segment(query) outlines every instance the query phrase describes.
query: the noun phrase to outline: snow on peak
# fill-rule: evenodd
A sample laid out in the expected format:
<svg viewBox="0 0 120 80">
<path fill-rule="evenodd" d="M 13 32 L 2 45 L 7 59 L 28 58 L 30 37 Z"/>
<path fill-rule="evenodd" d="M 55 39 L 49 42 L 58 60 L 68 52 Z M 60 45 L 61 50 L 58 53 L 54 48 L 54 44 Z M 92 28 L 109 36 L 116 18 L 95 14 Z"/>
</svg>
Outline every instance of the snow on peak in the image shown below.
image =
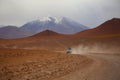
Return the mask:
<svg viewBox="0 0 120 80">
<path fill-rule="evenodd" d="M 48 24 L 50 22 L 51 24 L 51 22 L 55 24 L 62 24 L 63 22 L 67 22 L 71 23 L 75 22 L 73 20 L 66 17 L 62 17 L 58 18 L 49 16 L 48 17 L 44 17 L 30 22 L 27 22 L 32 25 L 33 24 L 40 24 L 44 23 L 45 25 L 46 21 Z"/>
<path fill-rule="evenodd" d="M 44 22 L 45 21 L 51 21 L 51 18 L 49 17 L 44 17 L 39 20 Z"/>
<path fill-rule="evenodd" d="M 47 22 L 45 21 L 53 22 L 57 24 L 57 23 L 61 22 L 61 18 L 59 18 L 48 16 L 49 17 L 44 17 L 38 20 L 41 22 Z"/>
</svg>

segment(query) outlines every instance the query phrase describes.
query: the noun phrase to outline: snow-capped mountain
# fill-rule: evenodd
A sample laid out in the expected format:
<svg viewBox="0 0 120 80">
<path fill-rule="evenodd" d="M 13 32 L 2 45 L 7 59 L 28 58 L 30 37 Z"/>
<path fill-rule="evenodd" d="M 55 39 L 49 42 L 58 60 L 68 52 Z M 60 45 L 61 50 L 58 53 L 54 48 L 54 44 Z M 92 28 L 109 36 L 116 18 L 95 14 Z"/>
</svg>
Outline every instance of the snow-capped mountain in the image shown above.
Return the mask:
<svg viewBox="0 0 120 80">
<path fill-rule="evenodd" d="M 44 18 L 37 20 L 29 22 L 24 25 L 20 27 L 19 28 L 15 26 L 10 26 L 12 25 L 8 26 L 2 26 L 1 24 L 0 29 L 0 38 L 9 39 L 17 38 L 21 38 L 31 36 L 35 34 L 43 31 L 48 30 L 59 33 L 64 34 L 72 34 L 82 31 L 89 28 L 87 28 L 87 27 L 76 22 L 68 18 L 62 17 L 64 18 L 58 18 L 60 19 L 53 17 L 44 17 Z"/>
<path fill-rule="evenodd" d="M 57 19 L 58 18 L 52 17 L 46 17 L 41 19 L 33 21 L 27 23 L 20 28 L 33 31 L 36 33 L 37 33 L 41 32 L 45 30 L 49 30 L 60 33 L 65 34 L 72 34 L 82 31 L 89 28 L 87 28 L 87 27 L 76 22 L 70 19 L 65 17 Z"/>
</svg>

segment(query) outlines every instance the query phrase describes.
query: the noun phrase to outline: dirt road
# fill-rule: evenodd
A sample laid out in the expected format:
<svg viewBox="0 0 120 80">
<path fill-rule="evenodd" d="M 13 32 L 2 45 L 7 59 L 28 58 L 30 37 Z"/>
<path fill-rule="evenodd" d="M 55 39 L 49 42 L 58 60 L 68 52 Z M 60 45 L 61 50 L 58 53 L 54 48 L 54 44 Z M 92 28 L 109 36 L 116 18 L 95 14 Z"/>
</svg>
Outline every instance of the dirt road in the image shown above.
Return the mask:
<svg viewBox="0 0 120 80">
<path fill-rule="evenodd" d="M 75 72 L 72 73 L 67 75 L 60 78 L 54 79 L 57 80 L 120 80 L 120 55 L 105 54 L 101 53 L 95 54 L 96 53 L 92 54 L 93 53 L 89 54 L 86 54 L 84 55 L 94 60 L 95 61 L 91 64 L 93 65 L 90 65 L 84 68 L 85 69 L 80 69 Z"/>
</svg>

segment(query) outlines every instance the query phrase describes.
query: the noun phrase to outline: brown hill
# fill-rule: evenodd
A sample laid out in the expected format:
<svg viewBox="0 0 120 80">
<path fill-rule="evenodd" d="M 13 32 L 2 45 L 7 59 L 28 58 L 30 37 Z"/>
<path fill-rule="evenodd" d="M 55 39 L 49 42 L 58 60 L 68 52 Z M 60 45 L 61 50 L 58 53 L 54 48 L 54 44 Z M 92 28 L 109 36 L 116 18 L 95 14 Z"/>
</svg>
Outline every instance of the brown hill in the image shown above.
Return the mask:
<svg viewBox="0 0 120 80">
<path fill-rule="evenodd" d="M 71 40 L 72 35 L 71 37 L 71 35 L 66 35 L 57 33 L 49 30 L 45 30 L 45 31 L 39 33 L 35 35 L 29 37 L 18 39 L 5 40 L 4 38 L 4 40 L 0 40 L 0 47 L 9 48 L 18 48 L 33 49 L 48 49 L 46 50 L 50 49 L 54 49 L 52 50 L 59 49 L 63 48 L 62 49 L 64 48 L 65 50 L 67 46 Z M 70 44 L 72 44 L 71 42 Z"/>
<path fill-rule="evenodd" d="M 112 19 L 107 21 L 99 26 L 95 28 L 83 31 L 78 33 L 77 35 L 84 37 L 85 36 L 106 36 L 104 37 L 109 36 L 120 36 L 120 19 L 118 18 L 114 18 Z"/>
<path fill-rule="evenodd" d="M 48 30 L 46 30 L 44 31 L 32 36 L 33 37 L 38 37 L 49 36 L 53 36 L 62 35 L 55 32 Z"/>
<path fill-rule="evenodd" d="M 46 30 L 44 31 L 34 35 L 24 39 L 34 39 L 32 38 L 39 39 L 45 39 L 43 38 L 48 39 L 56 39 L 69 37 L 72 35 L 67 35 L 58 33 L 50 30 Z"/>
</svg>

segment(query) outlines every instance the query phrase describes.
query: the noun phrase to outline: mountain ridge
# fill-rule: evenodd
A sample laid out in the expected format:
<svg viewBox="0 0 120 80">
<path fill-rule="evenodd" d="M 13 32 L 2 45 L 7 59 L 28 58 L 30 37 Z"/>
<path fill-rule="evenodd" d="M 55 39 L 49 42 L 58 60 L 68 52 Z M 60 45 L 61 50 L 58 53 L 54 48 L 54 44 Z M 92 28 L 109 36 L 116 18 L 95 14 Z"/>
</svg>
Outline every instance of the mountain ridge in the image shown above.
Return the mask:
<svg viewBox="0 0 120 80">
<path fill-rule="evenodd" d="M 114 18 L 112 19 L 107 21 L 96 27 L 92 29 L 90 29 L 77 33 L 78 35 L 83 36 L 92 36 L 105 35 L 113 35 L 117 34 L 115 35 L 120 34 L 120 18 Z"/>
<path fill-rule="evenodd" d="M 1 28 L 0 29 L 0 38 L 6 39 L 10 39 L 21 38 L 29 36 L 33 34 L 33 32 L 28 30 L 24 30 L 19 28 L 15 26 L 12 26 L 8 25 L 10 26 L 5 26 Z"/>
</svg>

